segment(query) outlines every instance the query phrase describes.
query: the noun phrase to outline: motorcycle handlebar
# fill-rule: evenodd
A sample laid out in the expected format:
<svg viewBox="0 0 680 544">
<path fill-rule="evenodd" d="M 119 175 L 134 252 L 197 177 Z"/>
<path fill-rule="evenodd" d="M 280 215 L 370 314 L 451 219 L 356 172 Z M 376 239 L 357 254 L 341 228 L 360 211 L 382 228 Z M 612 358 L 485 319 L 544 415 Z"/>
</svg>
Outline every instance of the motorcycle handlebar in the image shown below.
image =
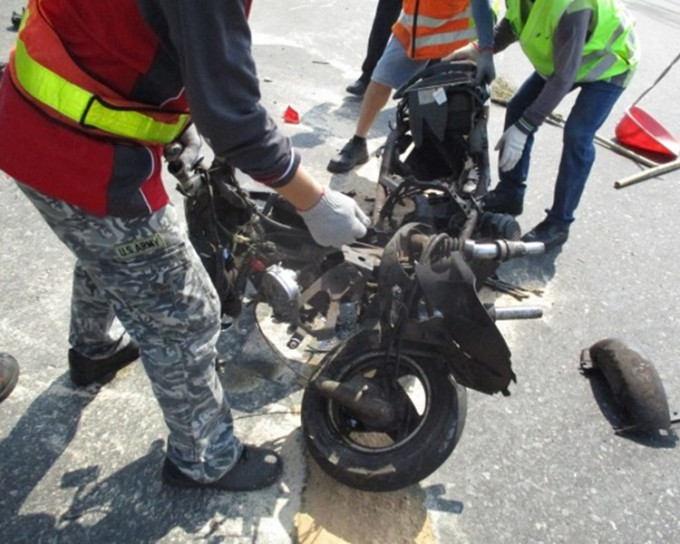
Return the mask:
<svg viewBox="0 0 680 544">
<path fill-rule="evenodd" d="M 496 260 L 503 261 L 518 257 L 529 255 L 538 255 L 545 252 L 545 247 L 543 242 L 528 242 L 505 240 L 501 240 L 485 243 L 479 243 L 472 240 L 468 240 L 464 242 L 463 252 L 466 258 L 470 259 L 474 258 L 479 259 Z"/>
<path fill-rule="evenodd" d="M 524 307 L 494 307 L 488 310 L 489 314 L 495 321 L 506 320 L 533 319 L 537 319 L 543 317 L 543 308 L 531 306 L 527 307 L 523 306 Z"/>
<path fill-rule="evenodd" d="M 183 164 L 179 159 L 168 163 L 168 171 L 178 180 L 180 191 L 186 196 L 192 196 L 196 193 L 201 182 L 202 173 L 199 167 L 201 164 L 199 161 L 191 172 L 187 172 Z"/>
</svg>

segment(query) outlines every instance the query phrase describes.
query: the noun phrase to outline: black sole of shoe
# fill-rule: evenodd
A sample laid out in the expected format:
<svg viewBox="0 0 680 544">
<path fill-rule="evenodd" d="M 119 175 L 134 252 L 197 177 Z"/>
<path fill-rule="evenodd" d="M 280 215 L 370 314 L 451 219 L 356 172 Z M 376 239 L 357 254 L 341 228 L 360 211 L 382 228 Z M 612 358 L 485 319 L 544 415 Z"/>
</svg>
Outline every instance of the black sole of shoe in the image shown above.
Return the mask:
<svg viewBox="0 0 680 544">
<path fill-rule="evenodd" d="M 195 489 L 234 492 L 244 492 L 255 491 L 269 487 L 277 482 L 280 476 L 277 476 L 251 486 L 234 486 L 220 485 L 216 482 L 204 483 L 193 481 L 189 479 L 176 479 L 171 477 L 166 474 L 162 474 L 162 480 L 165 485 L 179 489 Z"/>
<path fill-rule="evenodd" d="M 350 167 L 348 168 L 343 167 L 339 166 L 335 166 L 329 162 L 327 169 L 329 172 L 338 174 L 350 172 L 350 171 L 359 166 L 367 163 L 369 159 L 367 156 L 366 159 L 359 161 Z"/>
</svg>

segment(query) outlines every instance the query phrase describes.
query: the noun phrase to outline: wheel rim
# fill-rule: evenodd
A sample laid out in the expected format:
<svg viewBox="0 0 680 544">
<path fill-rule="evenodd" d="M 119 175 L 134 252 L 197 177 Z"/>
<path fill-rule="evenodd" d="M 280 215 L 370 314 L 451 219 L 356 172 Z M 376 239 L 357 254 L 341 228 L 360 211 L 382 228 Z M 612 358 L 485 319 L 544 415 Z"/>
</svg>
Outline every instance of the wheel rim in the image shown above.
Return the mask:
<svg viewBox="0 0 680 544">
<path fill-rule="evenodd" d="M 396 424 L 387 427 L 378 425 L 361 418 L 332 399 L 326 399 L 325 415 L 331 427 L 348 447 L 366 453 L 382 454 L 396 449 L 413 440 L 424 423 L 431 409 L 431 385 L 419 362 L 410 357 L 402 355 L 397 363 L 394 357 L 389 360 L 385 352 L 370 352 L 353 359 L 336 378 L 340 381 L 345 381 L 359 374 L 368 379 L 389 397 L 398 414 Z"/>
</svg>

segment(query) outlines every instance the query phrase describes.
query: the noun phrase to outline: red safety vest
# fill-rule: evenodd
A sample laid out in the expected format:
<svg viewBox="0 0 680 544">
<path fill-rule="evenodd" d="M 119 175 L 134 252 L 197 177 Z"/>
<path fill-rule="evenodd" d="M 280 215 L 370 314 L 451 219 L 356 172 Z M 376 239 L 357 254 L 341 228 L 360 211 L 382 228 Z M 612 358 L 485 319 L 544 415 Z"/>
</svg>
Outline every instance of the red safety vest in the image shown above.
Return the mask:
<svg viewBox="0 0 680 544">
<path fill-rule="evenodd" d="M 402 13 L 399 20 L 394 25 L 392 31 L 406 49 L 409 58 L 420 60 L 441 58 L 460 48 L 476 38 L 476 34 L 469 0 L 404 0 Z"/>
<path fill-rule="evenodd" d="M 18 34 L 16 46 L 11 52 L 8 68 L 14 84 L 21 93 L 48 114 L 60 121 L 88 132 L 105 136 L 130 139 L 142 142 L 164 144 L 174 141 L 186 127 L 190 120 L 185 101 L 175 101 L 175 107 L 153 105 L 135 101 L 119 93 L 104 83 L 85 72 L 71 57 L 41 8 L 42 0 L 30 0 Z"/>
<path fill-rule="evenodd" d="M 0 167 L 7 175 L 45 195 L 67 202 L 93 214 L 129 217 L 149 214 L 168 204 L 169 198 L 162 181 L 163 145 L 159 143 L 148 144 L 90 129 L 68 120 L 58 120 L 60 115 L 25 93 L 6 68 L 0 87 Z M 59 35 L 62 43 L 83 68 L 106 89 L 115 88 L 115 95 L 137 97 L 138 89 L 143 88 L 145 95 L 172 112 L 183 111 L 186 107 L 182 81 L 175 74 L 163 72 L 155 75 L 156 61 L 163 51 L 158 37 L 144 19 L 135 0 L 40 0 L 29 5 L 29 9 L 36 6 Z M 139 85 L 140 80 L 150 78 L 151 85 Z M 34 38 L 44 45 L 41 37 L 29 35 L 29 42 Z M 52 58 L 59 58 L 62 52 L 58 50 Z M 49 49 L 40 55 L 51 55 Z"/>
</svg>

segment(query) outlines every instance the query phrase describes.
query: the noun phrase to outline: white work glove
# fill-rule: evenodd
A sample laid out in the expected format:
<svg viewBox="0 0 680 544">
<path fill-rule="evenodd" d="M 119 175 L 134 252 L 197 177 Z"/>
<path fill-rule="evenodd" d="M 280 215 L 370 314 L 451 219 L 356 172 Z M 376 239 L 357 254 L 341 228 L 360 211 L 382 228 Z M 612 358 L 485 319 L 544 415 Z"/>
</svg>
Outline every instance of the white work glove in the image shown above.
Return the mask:
<svg viewBox="0 0 680 544">
<path fill-rule="evenodd" d="M 480 52 L 477 46 L 474 42 L 471 42 L 466 45 L 456 50 L 450 54 L 442 58 L 443 62 L 459 61 L 468 60 L 476 62 L 480 54 Z"/>
<path fill-rule="evenodd" d="M 325 189 L 324 193 L 319 201 L 310 209 L 298 212 L 305 222 L 313 238 L 319 245 L 324 246 L 340 247 L 344 244 L 348 244 L 365 235 L 367 231 L 366 227 L 370 224 L 370 220 L 352 198 L 337 191 L 329 189 Z"/>
<path fill-rule="evenodd" d="M 496 76 L 493 58 L 493 52 L 486 50 L 480 53 L 476 61 L 476 74 L 473 83 L 475 85 L 481 85 L 483 84 L 490 85 Z"/>
<path fill-rule="evenodd" d="M 506 130 L 496 145 L 495 150 L 500 150 L 499 167 L 502 171 L 508 171 L 512 169 L 521 158 L 526 142 L 528 135 L 520 130 L 517 126 L 513 124 Z"/>
<path fill-rule="evenodd" d="M 200 152 L 202 145 L 202 140 L 194 124 L 192 124 L 186 129 L 176 141 L 165 146 L 164 153 L 166 159 L 172 166 L 174 175 L 189 175 L 202 158 Z"/>
</svg>

